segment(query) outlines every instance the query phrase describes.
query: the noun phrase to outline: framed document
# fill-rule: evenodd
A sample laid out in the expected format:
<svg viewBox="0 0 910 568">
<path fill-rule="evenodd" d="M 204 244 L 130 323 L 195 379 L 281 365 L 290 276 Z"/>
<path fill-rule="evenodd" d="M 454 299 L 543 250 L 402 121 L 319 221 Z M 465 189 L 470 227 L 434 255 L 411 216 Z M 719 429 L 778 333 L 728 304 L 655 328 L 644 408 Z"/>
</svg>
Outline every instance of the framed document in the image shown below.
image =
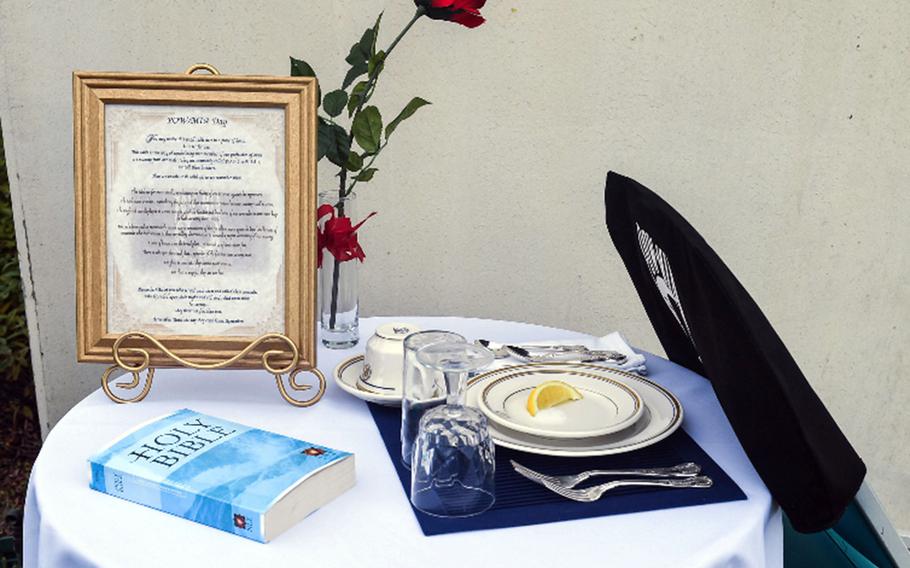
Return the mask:
<svg viewBox="0 0 910 568">
<path fill-rule="evenodd" d="M 261 367 L 263 353 L 271 350 L 277 359 L 292 360 L 285 336 L 299 349 L 299 369 L 315 368 L 316 178 L 316 83 L 314 78 L 76 72 L 74 76 L 74 146 L 77 282 L 77 358 L 83 362 L 112 363 L 114 343 L 126 333 L 141 331 L 159 341 L 158 345 L 138 337 L 126 337 L 117 345 L 134 354 L 145 349 L 153 366 L 176 366 L 175 356 L 205 366 L 229 360 L 270 333 L 230 366 Z"/>
</svg>

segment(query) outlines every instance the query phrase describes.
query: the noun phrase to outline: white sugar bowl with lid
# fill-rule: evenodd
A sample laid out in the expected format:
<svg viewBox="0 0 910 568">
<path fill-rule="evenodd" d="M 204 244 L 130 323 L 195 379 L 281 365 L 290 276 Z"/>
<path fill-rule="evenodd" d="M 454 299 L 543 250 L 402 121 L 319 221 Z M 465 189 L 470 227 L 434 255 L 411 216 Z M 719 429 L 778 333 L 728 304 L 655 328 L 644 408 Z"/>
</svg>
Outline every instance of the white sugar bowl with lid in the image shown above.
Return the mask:
<svg viewBox="0 0 910 568">
<path fill-rule="evenodd" d="M 372 336 L 367 342 L 362 373 L 358 379 L 358 386 L 362 389 L 376 393 L 393 394 L 400 394 L 402 389 L 403 361 L 403 341 L 408 335 L 421 330 L 416 325 L 408 323 L 387 323 L 378 327 Z"/>
</svg>

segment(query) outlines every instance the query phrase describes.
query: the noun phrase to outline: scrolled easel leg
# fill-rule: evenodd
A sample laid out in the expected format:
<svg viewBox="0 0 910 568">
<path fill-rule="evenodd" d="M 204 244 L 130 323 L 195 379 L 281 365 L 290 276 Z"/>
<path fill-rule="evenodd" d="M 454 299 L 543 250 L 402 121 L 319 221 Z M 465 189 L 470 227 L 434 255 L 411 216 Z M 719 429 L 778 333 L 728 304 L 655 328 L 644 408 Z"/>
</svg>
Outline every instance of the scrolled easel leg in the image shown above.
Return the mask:
<svg viewBox="0 0 910 568">
<path fill-rule="evenodd" d="M 147 396 L 152 386 L 154 374 L 154 368 L 148 367 L 143 387 L 137 395 L 131 398 L 124 398 L 117 395 L 112 391 L 109 383 L 111 374 L 116 370 L 123 370 L 119 365 L 114 365 L 107 368 L 103 373 L 101 377 L 102 388 L 107 396 L 116 403 L 122 404 L 139 402 Z M 133 389 L 139 386 L 141 380 L 140 375 L 141 371 L 129 371 L 132 375 L 132 380 L 128 382 L 118 382 L 115 386 L 127 389 Z"/>
<path fill-rule="evenodd" d="M 308 407 L 317 403 L 323 397 L 326 387 L 326 378 L 317 368 L 307 369 L 297 368 L 300 357 L 298 346 L 289 337 L 278 333 L 269 333 L 261 335 L 240 351 L 224 361 L 209 363 L 197 363 L 187 360 L 170 350 L 156 338 L 142 331 L 130 331 L 117 338 L 112 347 L 112 355 L 116 364 L 108 368 L 102 375 L 102 387 L 107 396 L 113 401 L 119 403 L 134 403 L 143 400 L 151 389 L 155 369 L 149 366 L 152 357 L 149 350 L 135 346 L 125 348 L 123 344 L 127 339 L 147 341 L 156 347 L 162 354 L 175 362 L 180 366 L 200 370 L 211 370 L 229 367 L 246 356 L 258 346 L 266 342 L 283 342 L 287 349 L 268 349 L 261 354 L 262 367 L 275 377 L 278 389 L 282 397 L 290 404 L 296 407 Z M 131 398 L 124 398 L 114 394 L 110 386 L 110 375 L 117 369 L 132 373 L 132 380 L 115 383 L 116 386 L 125 389 L 136 389 L 142 381 L 141 372 L 146 369 L 145 383 L 138 394 Z M 289 371 L 287 383 L 293 391 L 297 392 L 310 390 L 318 385 L 317 393 L 305 400 L 299 400 L 291 396 L 282 378 Z M 296 375 L 302 371 L 310 373 L 316 377 L 317 385 L 296 383 Z M 139 357 L 139 362 L 131 362 L 124 359 L 125 355 L 132 358 Z M 276 359 L 281 362 L 273 364 Z"/>
<path fill-rule="evenodd" d="M 298 384 L 295 379 L 298 373 L 303 372 L 309 373 L 315 376 L 318 382 L 318 389 L 315 395 L 305 400 L 299 400 L 292 397 L 289 393 L 285 385 L 281 374 L 274 374 L 279 392 L 286 402 L 297 407 L 308 407 L 317 403 L 323 397 L 326 387 L 326 380 L 324 374 L 316 368 L 306 370 L 302 369 L 296 369 L 289 374 L 287 381 L 292 390 L 299 392 L 312 389 L 314 385 L 304 384 Z"/>
</svg>

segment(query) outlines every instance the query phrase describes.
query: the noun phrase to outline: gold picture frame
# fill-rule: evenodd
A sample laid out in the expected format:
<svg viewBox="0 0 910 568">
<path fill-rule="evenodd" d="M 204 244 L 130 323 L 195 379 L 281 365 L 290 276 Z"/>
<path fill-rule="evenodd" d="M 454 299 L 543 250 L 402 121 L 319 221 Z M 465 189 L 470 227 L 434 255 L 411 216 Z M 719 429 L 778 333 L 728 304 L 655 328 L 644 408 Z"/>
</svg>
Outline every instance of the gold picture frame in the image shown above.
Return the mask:
<svg viewBox="0 0 910 568">
<path fill-rule="evenodd" d="M 186 74 L 74 72 L 73 81 L 77 342 L 78 362 L 114 363 L 138 377 L 137 371 L 170 366 L 263 368 L 278 376 L 276 369 L 316 370 L 316 124 L 317 86 L 315 78 L 254 76 L 192 75 L 197 67 L 218 73 L 208 65 L 192 67 Z M 214 180 L 241 178 L 242 161 L 237 155 L 264 166 L 254 171 L 280 172 L 279 154 L 285 170 L 273 176 L 284 185 L 267 184 L 276 200 L 244 203 L 249 217 L 260 215 L 276 221 L 270 226 L 249 224 L 244 242 L 230 245 L 258 247 L 282 261 L 278 268 L 249 254 L 234 253 L 244 270 L 225 260 L 217 272 L 174 269 L 169 273 L 143 255 L 179 255 L 193 250 L 192 243 L 160 240 L 160 248 L 139 250 L 135 235 L 160 225 L 144 223 L 141 230 L 127 231 L 115 219 L 164 214 L 166 207 L 141 209 L 142 200 L 132 198 L 146 186 L 130 186 L 137 179 L 181 179 L 150 193 L 174 192 L 174 187 L 202 187 L 202 196 L 216 195 Z M 145 143 L 172 144 L 135 167 L 120 166 L 141 159 L 143 121 L 153 125 L 161 113 L 175 113 L 162 128 L 224 128 L 223 144 L 255 147 L 242 136 L 267 137 L 263 152 L 237 152 L 204 146 L 163 166 L 154 165 L 161 155 L 180 155 L 173 144 L 190 137 L 149 134 Z M 237 296 L 226 290 L 203 289 L 214 302 L 261 317 L 263 321 L 246 324 L 246 320 L 226 316 L 189 318 L 147 317 L 158 309 L 167 316 L 172 305 L 198 294 L 210 273 L 243 284 L 243 278 L 260 274 L 265 285 L 261 295 L 254 287 Z M 207 235 L 225 230 L 215 217 L 239 215 L 230 203 L 213 200 L 196 208 L 211 223 Z M 140 286 L 134 283 L 159 281 L 196 282 L 183 296 L 148 293 L 172 288 Z M 260 230 L 273 233 L 263 246 L 250 235 Z M 112 208 L 107 199 L 117 196 L 129 206 Z M 222 124 L 208 119 L 223 115 L 237 116 Z M 228 133 L 235 123 L 244 127 L 242 135 Z M 197 307 L 196 311 L 222 314 L 224 310 Z M 138 293 L 145 299 L 140 307 L 130 302 Z M 284 329 L 270 329 L 269 322 L 280 322 Z M 170 175 L 177 168 L 185 168 L 190 173 Z M 212 158 L 197 159 L 193 156 L 208 152 Z M 209 333 L 220 328 L 230 329 L 229 333 Z M 216 140 L 211 136 L 199 135 L 198 140 Z M 160 231 L 172 235 L 170 224 Z M 213 169 L 200 174 L 192 169 Z M 177 191 L 183 200 L 188 191 Z M 178 221 L 188 217 L 178 212 Z"/>
</svg>

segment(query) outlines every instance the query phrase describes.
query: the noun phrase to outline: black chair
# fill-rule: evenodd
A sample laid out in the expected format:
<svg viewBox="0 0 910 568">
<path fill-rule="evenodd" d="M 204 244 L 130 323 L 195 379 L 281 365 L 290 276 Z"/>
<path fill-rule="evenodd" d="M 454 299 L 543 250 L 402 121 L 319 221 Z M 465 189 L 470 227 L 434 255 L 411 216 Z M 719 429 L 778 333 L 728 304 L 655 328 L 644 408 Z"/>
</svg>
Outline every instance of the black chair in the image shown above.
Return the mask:
<svg viewBox="0 0 910 568">
<path fill-rule="evenodd" d="M 907 551 L 864 482 L 865 466 L 825 408 L 764 315 L 724 263 L 690 224 L 660 197 L 632 179 L 610 172 L 607 177 L 605 199 L 607 227 L 668 358 L 708 378 L 749 459 L 787 516 L 785 546 L 789 564 L 805 558 L 803 565 L 812 566 L 867 565 L 889 566 L 896 558 L 903 564 Z M 844 533 L 856 542 L 847 542 Z"/>
</svg>

